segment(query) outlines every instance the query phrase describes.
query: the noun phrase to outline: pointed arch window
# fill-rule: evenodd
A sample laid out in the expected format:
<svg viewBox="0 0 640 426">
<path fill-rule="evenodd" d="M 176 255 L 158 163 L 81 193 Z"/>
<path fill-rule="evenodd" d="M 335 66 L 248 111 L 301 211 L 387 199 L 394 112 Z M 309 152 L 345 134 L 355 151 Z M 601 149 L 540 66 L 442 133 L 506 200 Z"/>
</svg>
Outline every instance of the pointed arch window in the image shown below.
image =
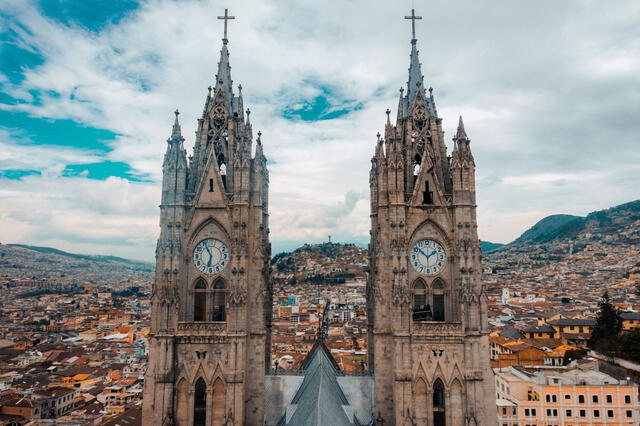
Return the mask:
<svg viewBox="0 0 640 426">
<path fill-rule="evenodd" d="M 194 399 L 194 411 L 193 415 L 194 423 L 193 421 L 194 426 L 206 426 L 206 408 L 207 404 L 206 397 L 206 384 L 203 378 L 199 378 L 196 382 L 195 386 Z"/>
<path fill-rule="evenodd" d="M 436 279 L 432 285 L 432 295 L 433 317 L 433 321 L 445 321 L 445 297 L 444 284 L 441 279 Z"/>
<path fill-rule="evenodd" d="M 432 316 L 431 309 L 427 301 L 427 289 L 425 284 L 422 279 L 418 279 L 415 283 L 413 287 L 413 321 L 430 321 Z"/>
<path fill-rule="evenodd" d="M 215 281 L 213 288 L 213 300 L 212 321 L 226 321 L 226 290 L 224 282 L 221 278 Z"/>
<path fill-rule="evenodd" d="M 434 426 L 446 426 L 445 394 L 445 387 L 442 381 L 438 378 L 434 383 L 433 388 L 433 410 Z"/>
<path fill-rule="evenodd" d="M 207 301 L 207 285 L 204 279 L 201 278 L 196 281 L 194 288 L 194 298 L 193 321 L 206 321 Z"/>
</svg>

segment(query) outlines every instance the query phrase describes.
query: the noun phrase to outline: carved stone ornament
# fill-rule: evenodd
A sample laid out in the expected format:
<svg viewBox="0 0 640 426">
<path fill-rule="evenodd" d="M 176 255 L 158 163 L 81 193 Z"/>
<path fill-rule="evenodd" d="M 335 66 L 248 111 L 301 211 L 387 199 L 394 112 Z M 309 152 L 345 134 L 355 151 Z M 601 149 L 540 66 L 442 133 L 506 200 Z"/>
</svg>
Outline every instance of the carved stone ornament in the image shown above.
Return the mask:
<svg viewBox="0 0 640 426">
<path fill-rule="evenodd" d="M 163 286 L 155 289 L 152 297 L 156 299 L 157 303 L 161 306 L 168 306 L 177 305 L 179 301 L 179 293 L 177 287 L 171 287 Z"/>
<path fill-rule="evenodd" d="M 392 299 L 394 304 L 402 306 L 410 305 L 412 297 L 411 298 L 411 293 L 407 287 L 402 285 L 398 285 L 394 284 L 392 288 Z"/>
<path fill-rule="evenodd" d="M 426 126 L 428 121 L 428 117 L 426 111 L 423 107 L 419 107 L 414 111 L 413 118 L 413 124 L 414 128 L 421 132 L 425 129 Z"/>
<path fill-rule="evenodd" d="M 238 306 L 244 305 L 246 303 L 247 295 L 247 290 L 243 287 L 237 286 L 233 286 L 230 290 L 228 294 L 228 301 L 229 305 L 233 305 Z"/>
<path fill-rule="evenodd" d="M 217 104 L 213 109 L 211 116 L 211 127 L 216 130 L 219 130 L 225 127 L 226 121 L 227 120 L 225 110 L 223 105 Z"/>
</svg>

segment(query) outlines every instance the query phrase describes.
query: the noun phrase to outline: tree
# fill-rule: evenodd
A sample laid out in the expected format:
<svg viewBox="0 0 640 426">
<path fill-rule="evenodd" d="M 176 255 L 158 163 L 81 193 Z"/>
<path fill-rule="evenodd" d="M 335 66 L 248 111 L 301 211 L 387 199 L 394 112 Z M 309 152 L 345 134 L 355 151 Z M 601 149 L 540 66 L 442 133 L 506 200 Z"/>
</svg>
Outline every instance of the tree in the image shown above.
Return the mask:
<svg viewBox="0 0 640 426">
<path fill-rule="evenodd" d="M 616 352 L 619 346 L 619 341 L 618 336 L 622 328 L 622 320 L 620 315 L 620 311 L 613 306 L 607 290 L 599 302 L 600 311 L 596 319 L 596 323 L 588 343 L 589 348 L 598 350 L 604 352 Z"/>
<path fill-rule="evenodd" d="M 623 355 L 622 355 L 625 359 L 629 359 L 635 362 L 640 362 L 640 328 L 637 328 L 623 336 L 622 341 L 621 347 Z"/>
<path fill-rule="evenodd" d="M 567 365 L 568 364 L 572 361 L 574 360 L 578 360 L 584 358 L 587 354 L 587 350 L 585 349 L 570 349 L 565 352 L 563 360 L 563 365 Z"/>
</svg>

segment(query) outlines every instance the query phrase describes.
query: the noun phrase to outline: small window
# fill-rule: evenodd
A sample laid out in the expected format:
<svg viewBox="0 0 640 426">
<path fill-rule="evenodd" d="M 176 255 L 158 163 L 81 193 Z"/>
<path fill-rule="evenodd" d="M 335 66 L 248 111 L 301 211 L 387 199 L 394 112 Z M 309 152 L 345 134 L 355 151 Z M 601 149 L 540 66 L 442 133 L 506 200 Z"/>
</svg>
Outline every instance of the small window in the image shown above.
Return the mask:
<svg viewBox="0 0 640 426">
<path fill-rule="evenodd" d="M 214 192 L 213 181 L 213 180 L 211 177 L 209 180 L 209 192 Z"/>
<path fill-rule="evenodd" d="M 580 417 L 586 417 L 586 410 L 582 409 L 578 412 L 580 413 Z"/>
<path fill-rule="evenodd" d="M 578 398 L 578 402 L 582 404 L 586 401 L 585 400 L 584 395 L 579 395 Z"/>
<path fill-rule="evenodd" d="M 600 416 L 600 411 L 597 409 L 595 409 L 594 412 L 594 417 L 595 417 L 599 418 Z"/>
<path fill-rule="evenodd" d="M 566 412 L 566 417 L 571 417 L 572 415 L 572 411 L 571 409 L 567 409 Z"/>
<path fill-rule="evenodd" d="M 614 411 L 612 410 L 607 410 L 607 417 L 609 418 L 613 418 L 614 416 Z"/>
<path fill-rule="evenodd" d="M 631 418 L 632 416 L 632 410 L 626 410 L 626 416 L 627 418 Z"/>
<path fill-rule="evenodd" d="M 610 404 L 610 403 L 614 402 L 612 400 L 612 395 L 606 395 L 606 402 Z"/>
<path fill-rule="evenodd" d="M 571 399 L 571 395 L 569 394 L 565 394 L 565 399 L 567 399 L 567 400 Z"/>
<path fill-rule="evenodd" d="M 630 404 L 631 402 L 631 396 L 629 395 L 625 395 L 625 402 L 626 404 Z"/>
<path fill-rule="evenodd" d="M 599 400 L 598 395 L 592 395 L 592 399 L 593 403 L 598 403 Z"/>
<path fill-rule="evenodd" d="M 430 191 L 428 180 L 425 183 L 425 190 L 423 193 L 423 204 L 432 204 L 433 202 L 433 193 L 434 192 Z"/>
</svg>

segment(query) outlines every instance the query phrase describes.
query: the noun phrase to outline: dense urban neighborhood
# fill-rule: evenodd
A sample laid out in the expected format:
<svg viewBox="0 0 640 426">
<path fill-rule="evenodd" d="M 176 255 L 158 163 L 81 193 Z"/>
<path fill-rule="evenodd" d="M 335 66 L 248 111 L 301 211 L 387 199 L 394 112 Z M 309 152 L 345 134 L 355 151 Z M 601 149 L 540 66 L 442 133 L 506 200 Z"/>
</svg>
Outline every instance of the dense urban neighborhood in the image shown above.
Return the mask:
<svg viewBox="0 0 640 426">
<path fill-rule="evenodd" d="M 496 381 L 496 404 L 500 425 L 549 424 L 582 424 L 585 418 L 602 424 L 637 424 L 640 419 L 640 365 L 631 353 L 602 353 L 588 344 L 598 323 L 604 291 L 620 316 L 620 336 L 631 336 L 640 324 L 640 216 L 635 202 L 586 219 L 565 236 L 567 218 L 546 226 L 553 236 L 532 232 L 522 234 L 527 238 L 483 253 L 483 267 L 489 308 L 491 361 Z M 73 255 L 64 252 L 25 246 L 0 245 L 0 410 L 0 425 L 91 424 L 135 424 L 140 421 L 143 378 L 147 359 L 151 286 L 154 271 L 150 265 L 116 258 Z M 356 245 L 329 243 L 305 245 L 289 253 L 276 254 L 272 260 L 273 315 L 272 319 L 271 374 L 296 375 L 318 339 L 322 339 L 343 375 L 367 375 L 367 311 L 366 304 L 368 251 Z"/>
</svg>

